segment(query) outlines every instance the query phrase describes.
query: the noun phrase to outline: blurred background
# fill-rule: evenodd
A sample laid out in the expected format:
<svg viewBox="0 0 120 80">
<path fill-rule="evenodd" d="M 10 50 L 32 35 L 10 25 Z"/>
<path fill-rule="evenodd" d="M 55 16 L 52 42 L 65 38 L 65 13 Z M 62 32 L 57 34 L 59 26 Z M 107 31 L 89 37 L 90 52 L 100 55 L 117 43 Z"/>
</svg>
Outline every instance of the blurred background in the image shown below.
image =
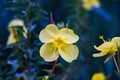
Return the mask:
<svg viewBox="0 0 120 80">
<path fill-rule="evenodd" d="M 105 40 L 111 39 L 111 38 L 120 36 L 120 0 L 99 0 L 100 6 L 98 7 L 93 6 L 90 10 L 85 9 L 82 5 L 83 5 L 82 0 L 0 0 L 0 80 L 17 80 L 16 77 L 22 77 L 27 76 L 27 80 L 44 80 L 46 80 L 41 77 L 48 75 L 48 70 L 50 70 L 53 64 L 53 62 L 49 63 L 45 62 L 39 55 L 39 49 L 41 45 L 41 44 L 38 38 L 39 32 L 48 24 L 50 24 L 50 13 L 52 13 L 55 24 L 61 23 L 67 24 L 69 21 L 69 28 L 73 30 L 74 30 L 75 33 L 79 35 L 80 39 L 76 44 L 79 48 L 80 49 L 79 56 L 76 60 L 71 63 L 69 63 L 65 62 L 62 58 L 59 58 L 58 63 L 58 67 L 54 70 L 54 76 L 48 80 L 91 80 L 92 77 L 94 73 L 98 73 L 103 72 L 107 80 L 120 80 L 117 73 L 115 72 L 116 70 L 114 63 L 112 59 L 106 63 L 104 63 L 105 58 L 107 57 L 94 58 L 93 59 L 92 54 L 98 52 L 94 49 L 93 45 L 99 45 L 104 42 L 99 39 L 99 35 L 104 35 Z M 22 47 L 29 53 L 27 57 L 23 57 L 25 51 L 21 49 L 16 51 L 16 44 L 14 47 L 10 47 L 6 46 L 6 43 L 8 39 L 9 34 L 8 27 L 9 22 L 14 19 L 18 19 L 18 18 L 23 20 L 24 21 L 26 26 L 28 26 L 29 22 L 33 28 L 31 31 L 30 46 L 26 48 L 27 47 Z M 25 78 L 19 78 L 19 80 L 26 80 Z M 19 45 L 25 45 L 21 43 L 20 43 Z M 16 68 L 13 66 L 17 66 Z M 23 53 L 22 55 L 19 54 Z"/>
</svg>

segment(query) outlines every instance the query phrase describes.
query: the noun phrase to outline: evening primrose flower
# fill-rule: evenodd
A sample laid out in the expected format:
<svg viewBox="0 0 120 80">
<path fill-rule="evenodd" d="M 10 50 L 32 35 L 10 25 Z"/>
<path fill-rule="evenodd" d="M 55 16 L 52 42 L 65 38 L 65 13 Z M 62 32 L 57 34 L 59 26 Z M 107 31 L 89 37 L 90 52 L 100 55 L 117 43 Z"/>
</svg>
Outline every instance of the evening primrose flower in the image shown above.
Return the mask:
<svg viewBox="0 0 120 80">
<path fill-rule="evenodd" d="M 14 20 L 13 20 L 9 23 L 8 28 L 8 29 L 10 33 L 7 43 L 7 45 L 12 44 L 16 42 L 20 41 L 20 37 L 22 36 L 27 37 L 27 30 L 25 26 L 23 21 L 18 19 Z"/>
<path fill-rule="evenodd" d="M 78 57 L 79 50 L 77 46 L 73 45 L 73 43 L 76 43 L 79 39 L 79 37 L 75 34 L 74 33 L 71 29 L 65 28 L 63 28 L 59 30 L 56 25 L 52 24 L 50 24 L 46 26 L 46 28 L 41 31 L 39 35 L 39 38 L 41 42 L 45 43 L 40 49 L 40 55 L 44 60 L 49 62 L 54 61 L 58 59 L 59 55 L 66 61 L 68 62 L 72 62 L 74 60 Z"/>
<path fill-rule="evenodd" d="M 95 73 L 94 75 L 93 73 L 92 80 L 105 80 L 105 75 L 102 73 Z"/>
<path fill-rule="evenodd" d="M 97 48 L 94 44 L 94 48 L 99 51 L 102 51 L 98 54 L 93 54 L 93 57 L 101 57 L 107 55 L 108 55 L 107 59 L 104 61 L 106 62 L 112 58 L 115 54 L 115 52 L 119 50 L 120 48 L 120 37 L 114 37 L 111 41 L 109 40 L 110 41 L 105 41 L 102 36 L 100 37 L 98 38 L 100 38 L 105 42 L 103 43 L 98 47 Z"/>
<path fill-rule="evenodd" d="M 82 0 L 83 4 L 83 6 L 86 10 L 90 10 L 94 7 L 96 7 L 96 8 L 100 7 L 100 3 L 99 0 Z"/>
</svg>

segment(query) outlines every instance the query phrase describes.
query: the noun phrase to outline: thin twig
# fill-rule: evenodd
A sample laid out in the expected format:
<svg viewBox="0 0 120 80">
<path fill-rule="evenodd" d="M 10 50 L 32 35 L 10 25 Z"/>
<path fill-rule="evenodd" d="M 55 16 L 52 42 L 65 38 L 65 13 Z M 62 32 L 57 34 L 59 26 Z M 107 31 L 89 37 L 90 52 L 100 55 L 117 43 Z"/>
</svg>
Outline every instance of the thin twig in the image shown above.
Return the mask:
<svg viewBox="0 0 120 80">
<path fill-rule="evenodd" d="M 51 72 L 52 73 L 53 73 L 56 67 L 57 61 L 58 60 L 56 60 L 53 65 Z"/>
<path fill-rule="evenodd" d="M 118 67 L 120 67 L 120 63 L 119 65 L 120 61 L 120 57 L 119 50 L 117 52 L 117 57 Z"/>
<path fill-rule="evenodd" d="M 113 58 L 114 62 L 118 72 L 120 72 L 120 69 L 119 68 L 116 60 L 114 56 Z"/>
</svg>

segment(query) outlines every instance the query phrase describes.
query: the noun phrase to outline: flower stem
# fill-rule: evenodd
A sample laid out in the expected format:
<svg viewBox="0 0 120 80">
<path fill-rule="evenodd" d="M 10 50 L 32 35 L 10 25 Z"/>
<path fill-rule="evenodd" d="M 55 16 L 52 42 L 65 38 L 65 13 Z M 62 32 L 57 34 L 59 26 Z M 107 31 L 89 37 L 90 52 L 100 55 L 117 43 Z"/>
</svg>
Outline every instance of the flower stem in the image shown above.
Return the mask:
<svg viewBox="0 0 120 80">
<path fill-rule="evenodd" d="M 118 50 L 117 55 L 118 67 L 120 67 L 120 55 Z"/>
<path fill-rule="evenodd" d="M 114 62 L 118 72 L 120 72 L 120 69 L 119 68 L 116 60 L 114 56 L 113 58 Z"/>
<path fill-rule="evenodd" d="M 56 67 L 57 61 L 58 60 L 56 60 L 53 65 L 51 72 L 52 73 L 53 73 Z"/>
</svg>

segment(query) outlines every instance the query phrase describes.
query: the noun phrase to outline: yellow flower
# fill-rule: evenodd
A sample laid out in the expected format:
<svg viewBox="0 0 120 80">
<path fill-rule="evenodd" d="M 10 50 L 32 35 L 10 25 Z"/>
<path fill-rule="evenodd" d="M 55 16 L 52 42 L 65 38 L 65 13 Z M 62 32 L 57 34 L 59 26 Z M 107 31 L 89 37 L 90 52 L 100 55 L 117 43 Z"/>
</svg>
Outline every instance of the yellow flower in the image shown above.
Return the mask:
<svg viewBox="0 0 120 80">
<path fill-rule="evenodd" d="M 105 75 L 102 73 L 95 73 L 94 75 L 93 73 L 92 80 L 105 80 Z"/>
<path fill-rule="evenodd" d="M 40 49 L 40 55 L 44 60 L 49 62 L 54 61 L 58 59 L 59 55 L 65 60 L 68 62 L 72 62 L 74 60 L 78 57 L 79 50 L 77 46 L 73 45 L 73 43 L 76 43 L 79 39 L 79 37 L 75 34 L 74 33 L 71 29 L 65 28 L 63 28 L 59 30 L 56 25 L 52 24 L 50 24 L 46 26 L 46 28 L 41 31 L 39 35 L 39 38 L 41 42 L 45 43 Z"/>
<path fill-rule="evenodd" d="M 9 23 L 8 28 L 8 29 L 10 33 L 7 43 L 7 45 L 12 44 L 16 42 L 20 41 L 20 38 L 18 34 L 23 35 L 25 37 L 27 37 L 27 30 L 25 26 L 23 21 L 18 19 L 14 20 L 13 20 Z M 22 29 L 20 33 L 18 30 L 18 28 L 21 28 Z"/>
<path fill-rule="evenodd" d="M 100 7 L 100 3 L 99 0 L 82 0 L 83 4 L 83 6 L 86 10 L 90 10 L 94 7 Z"/>
<path fill-rule="evenodd" d="M 102 36 L 101 39 L 105 42 L 103 43 L 98 47 L 97 48 L 94 44 L 94 48 L 99 51 L 102 51 L 98 54 L 93 54 L 93 57 L 101 57 L 107 55 L 109 55 L 105 61 L 106 62 L 112 58 L 115 54 L 115 52 L 119 50 L 120 46 L 120 37 L 116 37 L 114 38 L 110 41 L 105 41 L 103 38 Z"/>
</svg>

